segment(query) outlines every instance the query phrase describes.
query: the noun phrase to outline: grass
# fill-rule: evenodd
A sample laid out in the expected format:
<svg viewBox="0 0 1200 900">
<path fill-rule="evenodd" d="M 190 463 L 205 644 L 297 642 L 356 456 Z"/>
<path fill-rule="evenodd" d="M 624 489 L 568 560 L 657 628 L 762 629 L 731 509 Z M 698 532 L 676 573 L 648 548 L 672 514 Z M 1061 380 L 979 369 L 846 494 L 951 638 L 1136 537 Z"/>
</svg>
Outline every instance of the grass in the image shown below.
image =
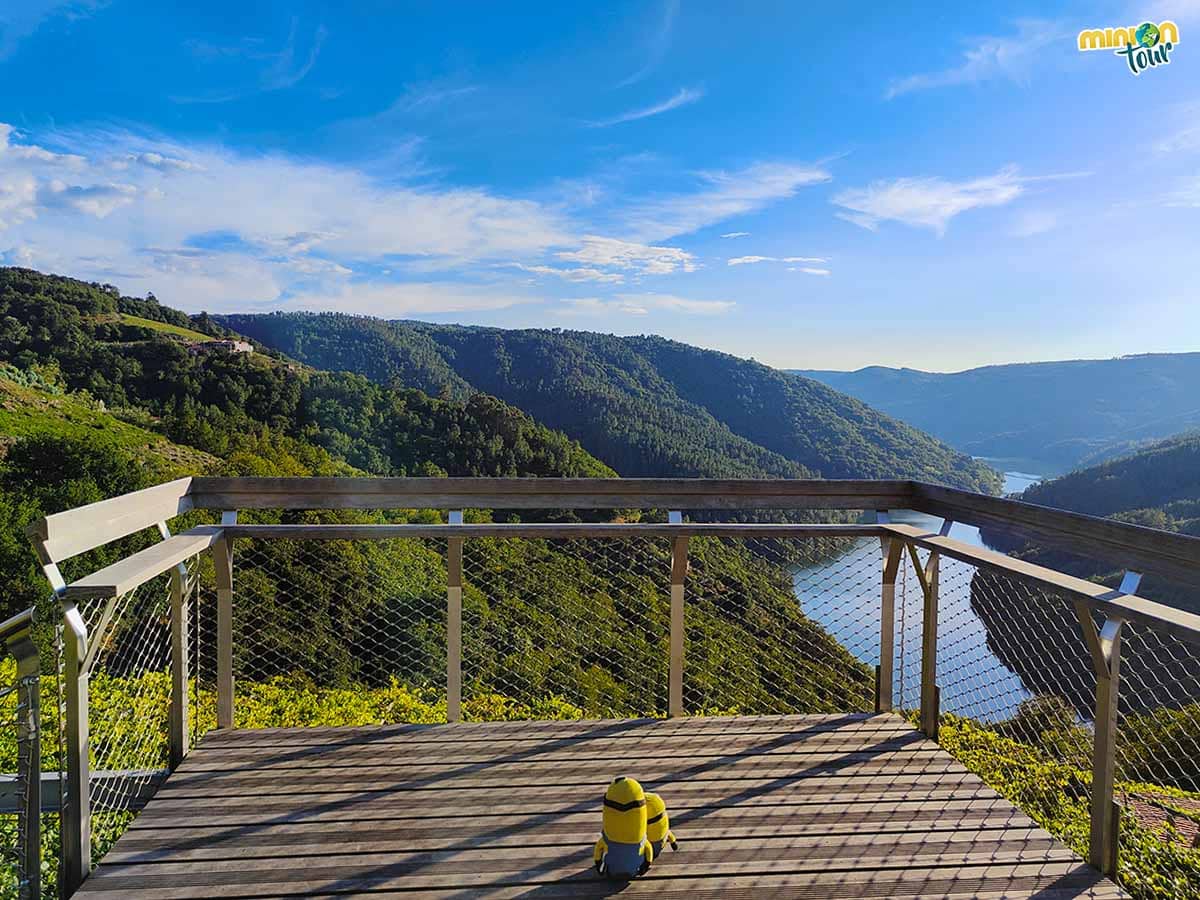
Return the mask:
<svg viewBox="0 0 1200 900">
<path fill-rule="evenodd" d="M 208 468 L 216 461 L 214 457 L 196 449 L 172 443 L 161 434 L 122 420 L 85 396 L 52 393 L 20 384 L 0 372 L 0 440 L 6 441 L 33 436 L 47 436 L 82 439 L 98 446 L 117 448 L 166 473 L 183 470 L 200 472 Z"/>
<path fill-rule="evenodd" d="M 212 336 L 190 329 L 175 325 L 152 320 L 120 312 L 119 319 L 123 324 L 145 328 L 197 342 L 207 342 L 215 340 Z"/>
</svg>

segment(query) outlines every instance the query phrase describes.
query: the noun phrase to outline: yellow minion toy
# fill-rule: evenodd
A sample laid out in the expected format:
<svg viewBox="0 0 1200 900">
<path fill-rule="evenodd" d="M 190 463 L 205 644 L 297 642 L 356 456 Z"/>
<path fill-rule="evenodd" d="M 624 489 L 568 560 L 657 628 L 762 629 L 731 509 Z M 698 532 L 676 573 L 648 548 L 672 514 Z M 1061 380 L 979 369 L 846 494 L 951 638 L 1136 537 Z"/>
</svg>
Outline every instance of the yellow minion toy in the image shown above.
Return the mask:
<svg viewBox="0 0 1200 900">
<path fill-rule="evenodd" d="M 678 850 L 678 845 L 674 834 L 671 829 L 669 817 L 663 800 L 658 794 L 651 792 L 645 792 L 647 818 L 647 838 L 651 845 L 654 859 L 660 856 L 665 843 L 670 843 L 672 850 Z"/>
<path fill-rule="evenodd" d="M 625 776 L 619 776 L 612 781 L 603 798 L 602 833 L 594 848 L 594 863 L 599 873 L 615 879 L 629 879 L 644 873 L 653 861 L 654 852 L 647 838 L 647 797 L 638 781 Z"/>
</svg>

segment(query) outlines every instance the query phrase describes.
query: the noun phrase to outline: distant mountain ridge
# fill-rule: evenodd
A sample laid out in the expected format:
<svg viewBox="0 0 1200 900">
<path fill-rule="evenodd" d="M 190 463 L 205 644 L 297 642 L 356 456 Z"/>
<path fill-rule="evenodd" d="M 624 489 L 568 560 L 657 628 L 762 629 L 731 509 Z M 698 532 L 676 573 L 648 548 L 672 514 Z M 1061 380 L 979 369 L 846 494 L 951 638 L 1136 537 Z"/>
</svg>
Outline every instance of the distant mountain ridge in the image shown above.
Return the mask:
<svg viewBox="0 0 1200 900">
<path fill-rule="evenodd" d="M 476 391 L 492 394 L 579 441 L 589 451 L 625 476 L 903 478 L 936 481 L 976 490 L 998 491 L 999 478 L 989 467 L 862 403 L 815 381 L 793 377 L 758 363 L 652 336 L 624 337 L 590 332 L 542 329 L 515 330 L 383 320 L 338 313 L 219 316 L 221 324 L 312 366 L 364 374 L 378 382 L 418 386 L 428 393 L 456 396 Z"/>
<path fill-rule="evenodd" d="M 989 366 L 950 374 L 874 366 L 850 372 L 815 370 L 787 370 L 792 374 L 815 379 L 921 429 L 974 456 L 1042 459 L 1064 470 L 1092 463 L 1200 426 L 1200 353 L 1136 355 L 1102 360 L 1081 360 Z"/>
</svg>

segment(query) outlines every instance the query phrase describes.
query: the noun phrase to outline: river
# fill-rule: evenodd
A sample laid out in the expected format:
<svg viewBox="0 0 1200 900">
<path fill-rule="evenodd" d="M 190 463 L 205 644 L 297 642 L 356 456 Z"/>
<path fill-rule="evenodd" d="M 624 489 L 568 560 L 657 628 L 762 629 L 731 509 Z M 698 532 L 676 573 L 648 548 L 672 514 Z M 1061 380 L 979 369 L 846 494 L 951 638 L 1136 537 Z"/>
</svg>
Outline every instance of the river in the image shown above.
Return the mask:
<svg viewBox="0 0 1200 900">
<path fill-rule="evenodd" d="M 986 722 L 1011 717 L 1020 701 L 1030 696 L 1018 676 L 998 660 L 987 645 L 987 629 L 970 606 L 971 567 L 944 558 L 940 577 L 938 671 L 943 711 L 968 715 Z M 795 594 L 803 609 L 860 659 L 872 666 L 877 662 L 878 638 L 864 634 L 863 622 L 879 622 L 879 597 L 877 591 L 848 597 L 844 590 L 846 571 L 858 571 L 880 557 L 878 541 L 862 541 L 844 555 L 794 572 Z M 912 572 L 907 573 L 903 605 L 898 590 L 895 698 L 898 705 L 913 707 L 918 702 L 921 641 L 921 594 Z M 1027 470 L 1035 467 L 1027 464 L 1019 470 L 1004 471 L 1004 494 L 1016 493 L 1044 478 Z M 891 510 L 891 521 L 920 526 L 936 533 L 943 526 L 940 518 L 910 510 Z M 977 527 L 954 523 L 949 537 L 977 546 L 987 547 Z"/>
</svg>

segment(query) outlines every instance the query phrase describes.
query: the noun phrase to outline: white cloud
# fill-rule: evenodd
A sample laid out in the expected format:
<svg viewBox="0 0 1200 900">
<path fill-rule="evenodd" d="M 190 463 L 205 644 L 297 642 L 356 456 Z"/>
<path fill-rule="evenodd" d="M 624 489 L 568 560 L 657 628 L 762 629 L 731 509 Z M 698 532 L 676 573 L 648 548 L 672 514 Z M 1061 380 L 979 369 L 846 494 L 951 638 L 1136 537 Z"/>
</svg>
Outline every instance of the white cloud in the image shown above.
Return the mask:
<svg viewBox="0 0 1200 900">
<path fill-rule="evenodd" d="M 244 38 L 237 45 L 221 46 L 193 40 L 188 45 L 198 58 L 210 61 L 219 61 L 231 59 L 256 61 L 261 64 L 255 83 L 193 95 L 171 96 L 171 100 L 178 103 L 222 103 L 261 93 L 266 93 L 290 88 L 301 82 L 314 67 L 328 32 L 323 25 L 316 28 L 307 42 L 307 51 L 298 46 L 297 35 L 299 28 L 298 20 L 293 19 L 285 43 L 277 50 L 266 50 L 262 38 Z"/>
<path fill-rule="evenodd" d="M 719 235 L 720 238 L 725 239 L 731 239 L 750 236 L 751 232 L 739 231 L 735 231 Z"/>
<path fill-rule="evenodd" d="M 1164 201 L 1165 205 L 1173 207 L 1200 208 L 1200 175 L 1177 178 L 1175 189 L 1168 194 Z"/>
<path fill-rule="evenodd" d="M 1071 35 L 1061 23 L 1033 20 L 1017 21 L 1017 35 L 1003 37 L 987 36 L 976 39 L 964 53 L 959 64 L 943 70 L 895 79 L 886 90 L 885 97 L 891 99 L 910 92 L 935 88 L 976 83 L 999 79 L 1006 79 L 1021 85 L 1027 85 L 1038 63 L 1045 59 L 1045 51 L 1049 45 L 1067 40 Z M 1064 48 L 1064 52 L 1075 49 L 1071 46 Z"/>
<path fill-rule="evenodd" d="M 555 276 L 571 282 L 595 282 L 620 283 L 624 281 L 624 275 L 619 273 L 605 272 L 599 269 L 590 267 L 580 267 L 566 269 L 543 265 L 530 265 L 514 262 L 503 265 L 534 274 Z"/>
<path fill-rule="evenodd" d="M 833 197 L 833 203 L 843 208 L 840 217 L 874 231 L 882 221 L 891 220 L 915 227 L 927 227 L 942 235 L 952 218 L 972 209 L 1005 205 L 1021 196 L 1030 182 L 1078 176 L 1086 173 L 1033 177 L 1020 175 L 1015 167 L 1009 166 L 993 175 L 957 182 L 935 177 L 903 178 L 873 182 L 866 187 L 844 190 Z"/>
<path fill-rule="evenodd" d="M 648 52 L 646 60 L 643 65 L 630 75 L 619 82 L 616 87 L 625 87 L 641 81 L 660 64 L 670 45 L 672 32 L 680 7 L 680 0 L 667 0 L 663 4 L 662 15 L 658 25 L 648 43 Z"/>
<path fill-rule="evenodd" d="M 387 318 L 418 314 L 465 312 L 503 309 L 522 304 L 539 302 L 539 298 L 495 290 L 487 287 L 436 282 L 413 283 L 353 282 L 342 285 L 338 291 L 302 293 L 287 298 L 282 304 L 284 308 L 318 311 L 328 310 Z"/>
<path fill-rule="evenodd" d="M 697 300 L 669 294 L 648 292 L 644 293 L 620 293 L 611 298 L 598 298 L 594 297 L 567 299 L 559 301 L 570 308 L 558 311 L 560 315 L 603 315 L 615 313 L 640 316 L 647 315 L 652 310 L 666 310 L 696 315 L 718 315 L 729 311 L 736 305 L 733 301 L 715 300 Z"/>
<path fill-rule="evenodd" d="M 12 55 L 21 41 L 32 34 L 46 22 L 56 17 L 72 20 L 86 17 L 107 5 L 107 0 L 15 0 L 5 4 L 0 13 L 0 61 Z"/>
<path fill-rule="evenodd" d="M 631 110 L 609 119 L 589 123 L 590 127 L 603 128 L 656 116 L 698 101 L 704 97 L 705 93 L 701 88 L 681 88 L 676 94 L 666 100 L 648 107 Z"/>
<path fill-rule="evenodd" d="M 594 235 L 586 235 L 582 240 L 582 244 L 578 250 L 557 252 L 556 257 L 564 261 L 581 263 L 592 266 L 614 268 L 647 275 L 668 274 L 678 271 L 693 272 L 698 266 L 693 255 L 679 248 L 659 246 L 653 246 Z"/>
<path fill-rule="evenodd" d="M 649 311 L 645 306 L 620 299 L 605 299 L 591 297 L 564 299 L 559 301 L 568 308 L 558 310 L 557 314 L 561 316 L 597 316 L 615 314 L 642 316 L 647 315 Z"/>
<path fill-rule="evenodd" d="M 636 203 L 622 211 L 622 219 L 630 230 L 629 239 L 640 241 L 657 241 L 692 232 L 735 216 L 759 210 L 772 203 L 793 197 L 802 187 L 827 182 L 832 176 L 826 171 L 816 166 L 782 163 L 759 163 L 735 172 L 708 172 L 699 174 L 700 189 L 693 192 L 654 199 L 643 203 Z"/>
<path fill-rule="evenodd" d="M 831 276 L 831 270 L 823 268 L 805 267 L 789 267 L 787 271 L 798 271 L 809 275 L 818 276 Z"/>
<path fill-rule="evenodd" d="M 1058 213 L 1050 210 L 1033 210 L 1024 213 L 1017 218 L 1012 228 L 1012 234 L 1017 237 L 1031 237 L 1051 231 L 1058 225 L 1059 219 Z"/>
<path fill-rule="evenodd" d="M 0 125 L 0 251 L 8 260 L 35 254 L 42 264 L 79 277 L 117 281 L 127 290 L 152 290 L 165 301 L 188 309 L 213 308 L 215 302 L 271 302 L 289 293 L 319 288 L 333 297 L 351 272 L 395 266 L 403 271 L 405 260 L 441 261 L 462 271 L 506 260 L 543 257 L 554 248 L 579 246 L 566 217 L 535 202 L 501 197 L 482 189 L 419 187 L 381 181 L 354 167 L 277 155 L 244 154 L 215 145 L 184 145 L 109 129 L 54 134 L 48 147 L 25 138 Z"/>
<path fill-rule="evenodd" d="M 824 258 L 791 256 L 793 257 L 779 257 L 748 255 L 750 256 L 735 257 L 727 260 L 727 265 L 732 266 L 751 264 L 755 264 L 763 262 L 804 263 L 824 263 L 828 260 Z"/>
</svg>

